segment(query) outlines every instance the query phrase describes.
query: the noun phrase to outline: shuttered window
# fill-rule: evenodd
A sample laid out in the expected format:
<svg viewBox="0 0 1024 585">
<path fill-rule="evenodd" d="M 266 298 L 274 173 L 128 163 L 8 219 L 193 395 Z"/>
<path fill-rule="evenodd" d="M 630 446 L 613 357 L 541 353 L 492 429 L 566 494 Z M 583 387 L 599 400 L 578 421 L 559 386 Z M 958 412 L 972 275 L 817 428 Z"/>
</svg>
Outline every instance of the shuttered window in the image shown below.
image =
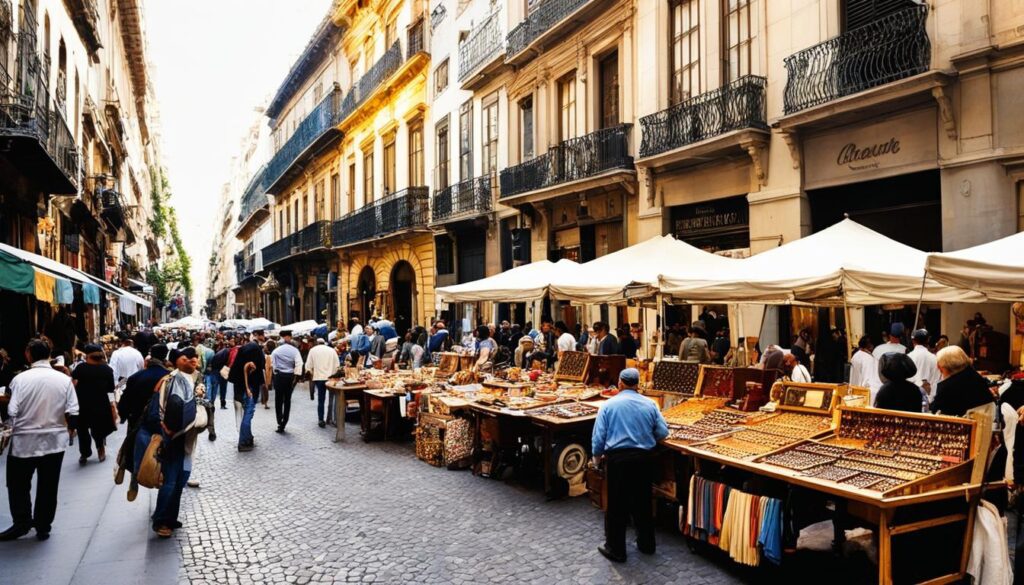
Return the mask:
<svg viewBox="0 0 1024 585">
<path fill-rule="evenodd" d="M 864 26 L 895 12 L 915 5 L 912 0 L 844 0 L 843 5 L 843 27 L 845 32 Z"/>
</svg>

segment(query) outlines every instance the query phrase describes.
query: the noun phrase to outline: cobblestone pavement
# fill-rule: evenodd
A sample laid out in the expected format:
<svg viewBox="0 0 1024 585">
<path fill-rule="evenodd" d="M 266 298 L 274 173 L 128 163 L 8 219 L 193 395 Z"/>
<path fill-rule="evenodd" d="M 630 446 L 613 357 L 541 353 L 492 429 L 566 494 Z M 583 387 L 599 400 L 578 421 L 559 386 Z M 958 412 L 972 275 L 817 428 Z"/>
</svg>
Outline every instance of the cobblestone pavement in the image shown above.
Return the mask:
<svg viewBox="0 0 1024 585">
<path fill-rule="evenodd" d="M 256 449 L 248 454 L 236 452 L 232 410 L 218 410 L 218 442 L 203 442 L 193 477 L 201 481 L 201 488 L 189 491 L 182 506 L 184 529 L 177 531 L 183 554 L 183 583 L 345 583 L 682 583 L 705 584 L 738 582 L 737 569 L 727 562 L 710 562 L 688 551 L 679 534 L 659 533 L 658 554 L 648 558 L 633 551 L 626 565 L 612 565 L 595 551 L 602 538 L 603 515 L 584 497 L 548 502 L 539 490 L 472 476 L 469 472 L 438 469 L 416 460 L 412 444 L 362 443 L 354 424 L 347 427 L 347 443 L 332 444 L 333 428 L 317 428 L 315 407 L 303 385 L 295 390 L 292 418 L 286 435 L 273 433 L 274 411 L 258 407 L 255 421 Z"/>
</svg>

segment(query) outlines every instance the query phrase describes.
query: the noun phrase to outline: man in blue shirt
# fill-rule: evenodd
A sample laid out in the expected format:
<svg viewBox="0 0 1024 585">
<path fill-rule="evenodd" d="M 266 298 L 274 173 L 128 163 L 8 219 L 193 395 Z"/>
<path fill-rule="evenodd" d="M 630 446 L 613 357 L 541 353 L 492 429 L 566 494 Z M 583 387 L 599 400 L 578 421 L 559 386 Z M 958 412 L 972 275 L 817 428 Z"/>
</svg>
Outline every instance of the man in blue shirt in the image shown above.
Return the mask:
<svg viewBox="0 0 1024 585">
<path fill-rule="evenodd" d="M 597 462 L 605 464 L 607 503 L 605 527 L 605 543 L 597 549 L 604 556 L 613 562 L 626 562 L 625 538 L 628 519 L 632 517 L 637 535 L 636 542 L 638 550 L 645 554 L 653 554 L 655 550 L 654 527 L 651 512 L 651 491 L 653 479 L 653 461 L 652 452 L 658 441 L 668 436 L 667 425 L 656 403 L 638 393 L 639 373 L 636 368 L 626 368 L 620 374 L 618 385 L 621 392 L 601 407 L 592 433 L 592 452 Z"/>
</svg>

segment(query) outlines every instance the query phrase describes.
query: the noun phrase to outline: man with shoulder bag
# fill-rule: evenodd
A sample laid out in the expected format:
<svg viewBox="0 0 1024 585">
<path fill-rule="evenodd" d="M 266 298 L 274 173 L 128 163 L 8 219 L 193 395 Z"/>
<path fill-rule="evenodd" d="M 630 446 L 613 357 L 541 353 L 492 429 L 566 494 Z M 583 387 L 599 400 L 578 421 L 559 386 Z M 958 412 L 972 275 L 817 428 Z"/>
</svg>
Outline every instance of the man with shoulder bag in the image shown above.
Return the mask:
<svg viewBox="0 0 1024 585">
<path fill-rule="evenodd" d="M 139 483 L 136 450 L 136 437 L 143 423 L 147 408 L 158 387 L 159 382 L 169 374 L 166 364 L 168 350 L 165 344 L 151 345 L 146 367 L 128 378 L 117 406 L 118 413 L 122 422 L 127 422 L 127 432 L 117 457 L 118 466 L 115 475 L 115 483 L 120 485 L 123 481 L 125 471 L 129 471 L 132 477 L 127 494 L 128 501 L 134 501 L 137 496 Z"/>
</svg>

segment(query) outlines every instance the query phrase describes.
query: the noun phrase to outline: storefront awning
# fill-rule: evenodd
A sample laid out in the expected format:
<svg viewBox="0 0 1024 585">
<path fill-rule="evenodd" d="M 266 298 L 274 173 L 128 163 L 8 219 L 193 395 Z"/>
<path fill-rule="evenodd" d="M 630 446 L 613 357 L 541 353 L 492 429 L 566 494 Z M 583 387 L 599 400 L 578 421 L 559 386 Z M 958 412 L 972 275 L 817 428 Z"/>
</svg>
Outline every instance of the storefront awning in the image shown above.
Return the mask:
<svg viewBox="0 0 1024 585">
<path fill-rule="evenodd" d="M 61 279 L 65 279 L 83 285 L 93 285 L 119 297 L 128 299 L 133 302 L 145 307 L 152 307 L 150 302 L 119 287 L 110 283 L 46 257 L 23 250 L 0 242 L 0 251 L 7 254 L 36 269 Z M 33 290 L 24 294 L 34 294 L 34 284 Z"/>
<path fill-rule="evenodd" d="M 128 280 L 130 287 L 134 292 L 138 292 L 142 294 L 150 295 L 154 294 L 154 290 L 153 286 L 139 280 L 128 278 Z"/>
<path fill-rule="evenodd" d="M 564 259 L 554 263 L 544 260 L 523 265 L 483 279 L 463 284 L 437 288 L 436 293 L 440 302 L 473 302 L 482 301 L 505 302 L 526 302 L 540 299 L 546 294 L 548 286 L 557 275 L 570 273 L 578 268 L 579 264 L 570 260 Z"/>
</svg>

